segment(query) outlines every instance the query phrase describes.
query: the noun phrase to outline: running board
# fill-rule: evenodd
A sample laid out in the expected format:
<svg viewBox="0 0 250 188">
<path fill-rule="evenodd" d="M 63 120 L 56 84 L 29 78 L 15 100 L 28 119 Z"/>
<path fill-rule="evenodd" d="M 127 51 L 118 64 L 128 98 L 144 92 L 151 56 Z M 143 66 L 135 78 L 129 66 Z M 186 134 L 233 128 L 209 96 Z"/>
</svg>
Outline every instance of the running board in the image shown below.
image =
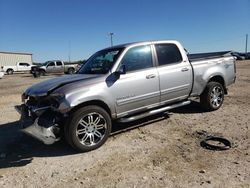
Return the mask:
<svg viewBox="0 0 250 188">
<path fill-rule="evenodd" d="M 176 103 L 172 105 L 163 107 L 161 108 L 152 110 L 144 113 L 129 117 L 125 117 L 118 120 L 118 122 L 124 123 L 131 122 L 136 120 L 141 119 L 145 117 L 150 116 L 163 112 L 176 108 L 187 105 L 191 103 L 191 101 L 183 101 L 185 102 Z"/>
</svg>

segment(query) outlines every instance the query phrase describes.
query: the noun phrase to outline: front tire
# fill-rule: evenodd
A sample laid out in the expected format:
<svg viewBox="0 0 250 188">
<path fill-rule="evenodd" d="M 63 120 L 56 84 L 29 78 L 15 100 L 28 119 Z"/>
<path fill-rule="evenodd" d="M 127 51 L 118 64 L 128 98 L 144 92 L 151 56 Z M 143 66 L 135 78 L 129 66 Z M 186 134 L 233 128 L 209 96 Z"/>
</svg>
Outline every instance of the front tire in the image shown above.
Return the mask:
<svg viewBox="0 0 250 188">
<path fill-rule="evenodd" d="M 218 109 L 222 106 L 224 99 L 224 94 L 225 92 L 223 87 L 220 83 L 216 82 L 209 82 L 200 97 L 200 101 L 203 108 L 208 111 L 213 111 Z"/>
<path fill-rule="evenodd" d="M 42 76 L 45 76 L 45 71 L 43 70 L 39 70 L 39 74 Z"/>
<path fill-rule="evenodd" d="M 112 125 L 110 115 L 102 108 L 98 106 L 90 105 L 92 106 L 86 106 L 74 112 L 70 118 L 65 128 L 65 136 L 68 143 L 75 149 L 81 152 L 85 152 L 93 150 L 98 148 L 105 143 L 109 136 L 111 131 L 111 127 Z"/>
</svg>

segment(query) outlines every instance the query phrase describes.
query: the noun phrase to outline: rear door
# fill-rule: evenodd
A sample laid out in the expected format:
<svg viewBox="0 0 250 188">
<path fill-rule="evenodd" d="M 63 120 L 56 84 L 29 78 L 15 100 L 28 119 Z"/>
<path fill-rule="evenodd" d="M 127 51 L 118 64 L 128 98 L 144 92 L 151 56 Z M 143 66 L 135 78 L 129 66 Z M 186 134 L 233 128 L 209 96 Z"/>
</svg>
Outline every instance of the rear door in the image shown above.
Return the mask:
<svg viewBox="0 0 250 188">
<path fill-rule="evenodd" d="M 17 66 L 17 71 L 25 71 L 27 68 L 27 63 L 18 63 Z"/>
<path fill-rule="evenodd" d="M 62 62 L 60 61 L 56 61 L 56 68 L 55 72 L 64 72 L 64 67 Z"/>
<path fill-rule="evenodd" d="M 30 64 L 26 63 L 22 63 L 24 64 L 23 71 L 27 71 L 31 70 L 31 68 Z"/>
<path fill-rule="evenodd" d="M 125 65 L 126 70 L 126 74 L 121 74 L 119 79 L 110 87 L 110 92 L 113 96 L 116 102 L 116 110 L 119 117 L 127 115 L 144 110 L 156 105 L 159 105 L 160 99 L 159 82 L 159 78 L 157 70 L 153 63 L 152 53 L 150 45 L 143 45 L 130 48 L 125 54 L 120 62 L 120 66 Z"/>
<path fill-rule="evenodd" d="M 160 85 L 160 89 L 161 97 L 160 96 L 161 103 L 169 103 L 177 101 L 182 100 L 188 97 L 192 87 L 192 68 L 188 60 L 183 60 L 181 53 L 178 48 L 176 44 L 170 43 L 160 43 L 154 45 L 155 49 L 156 58 L 158 65 L 157 69 L 159 74 Z"/>
</svg>

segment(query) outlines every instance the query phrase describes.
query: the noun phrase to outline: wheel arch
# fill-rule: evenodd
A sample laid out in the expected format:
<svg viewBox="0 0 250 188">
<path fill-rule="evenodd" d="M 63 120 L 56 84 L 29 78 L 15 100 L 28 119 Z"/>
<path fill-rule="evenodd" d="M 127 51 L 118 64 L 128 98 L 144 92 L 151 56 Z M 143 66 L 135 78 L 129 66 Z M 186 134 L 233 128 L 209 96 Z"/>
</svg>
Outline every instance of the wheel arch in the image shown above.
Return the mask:
<svg viewBox="0 0 250 188">
<path fill-rule="evenodd" d="M 7 68 L 6 72 L 10 71 L 14 72 L 14 69 L 12 68 Z"/>
<path fill-rule="evenodd" d="M 85 106 L 94 105 L 98 106 L 102 108 L 107 111 L 107 112 L 110 116 L 112 119 L 112 114 L 110 109 L 108 105 L 104 102 L 100 100 L 91 100 L 89 101 L 88 101 L 81 103 L 74 107 L 70 110 L 70 114 L 73 113 L 79 109 Z"/>
<path fill-rule="evenodd" d="M 75 70 L 75 68 L 74 67 L 70 67 L 66 70 L 71 70 L 69 69 Z"/>
<path fill-rule="evenodd" d="M 225 81 L 223 77 L 220 75 L 216 75 L 214 76 L 213 76 L 210 78 L 209 79 L 207 83 L 207 84 L 211 82 L 216 82 L 220 83 L 223 87 L 225 94 L 227 94 L 227 90 L 225 85 Z"/>
<path fill-rule="evenodd" d="M 66 69 L 65 72 L 67 75 L 71 69 L 74 73 L 76 71 L 74 67 L 70 67 Z"/>
<path fill-rule="evenodd" d="M 46 69 L 40 68 L 37 70 L 40 71 L 46 72 Z"/>
</svg>

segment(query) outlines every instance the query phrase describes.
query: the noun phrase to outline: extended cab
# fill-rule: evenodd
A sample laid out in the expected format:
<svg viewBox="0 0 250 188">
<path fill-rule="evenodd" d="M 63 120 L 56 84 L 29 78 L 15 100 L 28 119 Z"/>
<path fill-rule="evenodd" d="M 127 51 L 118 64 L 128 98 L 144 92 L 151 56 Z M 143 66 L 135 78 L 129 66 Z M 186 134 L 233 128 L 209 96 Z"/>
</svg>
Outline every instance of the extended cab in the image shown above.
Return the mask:
<svg viewBox="0 0 250 188">
<path fill-rule="evenodd" d="M 75 64 L 65 65 L 63 61 L 57 60 L 52 60 L 44 63 L 39 66 L 36 66 L 32 67 L 31 73 L 34 74 L 39 73 L 39 75 L 45 75 L 47 73 L 62 73 L 73 74 L 77 69 L 77 65 Z"/>
<path fill-rule="evenodd" d="M 30 63 L 21 62 L 17 62 L 16 65 L 12 66 L 3 66 L 1 67 L 3 71 L 7 73 L 9 75 L 14 73 L 15 72 L 25 72 L 30 71 L 33 65 L 28 64 Z"/>
<path fill-rule="evenodd" d="M 76 74 L 59 77 L 36 84 L 27 89 L 22 95 L 23 103 L 17 110 L 21 111 L 21 121 L 25 132 L 37 138 L 47 144 L 51 144 L 58 140 L 63 132 L 69 144 L 74 148 L 80 151 L 87 151 L 95 149 L 101 146 L 107 139 L 111 131 L 111 127 L 116 125 L 114 120 L 126 123 L 175 108 L 190 104 L 190 97 L 200 97 L 201 105 L 208 111 L 216 110 L 220 108 L 227 93 L 227 87 L 235 82 L 235 60 L 229 53 L 223 52 L 224 53 L 189 55 L 189 58 L 184 49 L 178 41 L 151 41 L 127 44 L 116 46 L 99 51 L 89 58 Z"/>
</svg>

